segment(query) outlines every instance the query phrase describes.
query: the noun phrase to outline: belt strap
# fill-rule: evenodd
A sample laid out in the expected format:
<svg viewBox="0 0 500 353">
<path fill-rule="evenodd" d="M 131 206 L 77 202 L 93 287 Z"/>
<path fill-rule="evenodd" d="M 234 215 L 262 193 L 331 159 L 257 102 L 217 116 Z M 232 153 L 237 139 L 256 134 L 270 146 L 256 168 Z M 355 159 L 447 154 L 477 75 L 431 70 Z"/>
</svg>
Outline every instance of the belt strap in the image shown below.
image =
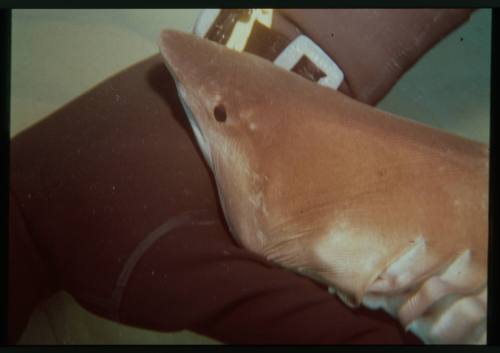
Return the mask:
<svg viewBox="0 0 500 353">
<path fill-rule="evenodd" d="M 194 32 L 199 36 L 214 41 L 234 50 L 248 52 L 262 57 L 285 69 L 298 74 L 312 81 L 337 90 L 344 78 L 343 72 L 327 54 L 307 36 L 301 35 L 292 40 L 272 28 L 273 9 L 223 9 L 219 10 L 209 9 L 202 11 L 196 22 Z"/>
</svg>

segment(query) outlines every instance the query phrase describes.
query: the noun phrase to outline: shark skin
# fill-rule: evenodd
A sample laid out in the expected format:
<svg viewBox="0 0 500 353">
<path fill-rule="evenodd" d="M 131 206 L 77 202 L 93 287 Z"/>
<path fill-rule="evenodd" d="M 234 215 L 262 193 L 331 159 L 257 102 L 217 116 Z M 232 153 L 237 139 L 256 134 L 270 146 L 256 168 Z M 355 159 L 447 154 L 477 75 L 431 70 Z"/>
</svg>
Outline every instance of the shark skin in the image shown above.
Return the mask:
<svg viewBox="0 0 500 353">
<path fill-rule="evenodd" d="M 362 304 L 374 309 L 383 308 L 427 343 L 486 343 L 486 318 L 489 146 L 459 137 L 376 109 L 282 69 L 263 59 L 251 54 L 237 52 L 210 41 L 177 31 L 166 30 L 161 33 L 160 49 L 167 67 L 176 79 L 178 91 L 202 153 L 214 175 L 222 208 L 231 233 L 240 245 L 291 270 L 329 285 L 346 304 L 355 307 Z"/>
</svg>

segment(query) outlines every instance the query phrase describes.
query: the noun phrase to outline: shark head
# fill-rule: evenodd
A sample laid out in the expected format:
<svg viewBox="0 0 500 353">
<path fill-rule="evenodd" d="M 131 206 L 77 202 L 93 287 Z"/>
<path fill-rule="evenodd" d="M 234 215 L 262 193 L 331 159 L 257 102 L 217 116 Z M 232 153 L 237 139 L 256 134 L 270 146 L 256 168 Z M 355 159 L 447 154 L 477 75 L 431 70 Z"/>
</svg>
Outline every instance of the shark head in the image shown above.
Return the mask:
<svg viewBox="0 0 500 353">
<path fill-rule="evenodd" d="M 216 43 L 182 32 L 171 30 L 162 31 L 159 47 L 166 65 L 175 80 L 179 96 L 201 151 L 207 163 L 214 173 L 223 210 L 232 233 L 241 237 L 246 233 L 255 232 L 254 219 L 243 220 L 243 214 L 256 214 L 255 207 L 264 212 L 260 192 L 265 176 L 258 173 L 262 152 L 272 144 L 276 135 L 277 120 L 269 118 L 278 110 L 284 108 L 278 106 L 275 93 L 270 97 L 271 83 L 254 71 L 262 66 L 275 66 L 265 60 L 250 54 L 236 52 Z M 249 202 L 240 202 L 248 199 L 251 194 Z M 244 244 L 252 248 L 252 244 Z M 289 74 L 283 69 L 283 74 Z"/>
<path fill-rule="evenodd" d="M 459 286 L 448 286 L 446 290 L 458 288 L 480 289 L 486 279 L 488 150 L 486 146 L 379 111 L 289 72 L 255 55 L 233 51 L 219 44 L 185 33 L 167 30 L 161 34 L 160 49 L 166 64 L 177 84 L 178 91 L 199 146 L 214 175 L 227 224 L 235 240 L 246 248 L 288 268 L 297 270 L 314 279 L 334 285 L 341 299 L 352 305 L 358 305 L 369 290 L 378 295 L 384 291 L 390 295 L 411 288 L 420 288 L 420 280 L 431 275 L 431 271 L 444 268 L 456 254 L 464 254 L 450 273 L 469 273 Z M 405 321 L 420 315 L 410 300 L 408 308 L 400 312 Z M 434 299 L 423 293 L 419 310 L 433 303 Z M 444 293 L 439 281 L 436 293 Z M 472 309 L 484 316 L 484 309 Z M 375 295 L 371 305 L 379 305 Z"/>
</svg>

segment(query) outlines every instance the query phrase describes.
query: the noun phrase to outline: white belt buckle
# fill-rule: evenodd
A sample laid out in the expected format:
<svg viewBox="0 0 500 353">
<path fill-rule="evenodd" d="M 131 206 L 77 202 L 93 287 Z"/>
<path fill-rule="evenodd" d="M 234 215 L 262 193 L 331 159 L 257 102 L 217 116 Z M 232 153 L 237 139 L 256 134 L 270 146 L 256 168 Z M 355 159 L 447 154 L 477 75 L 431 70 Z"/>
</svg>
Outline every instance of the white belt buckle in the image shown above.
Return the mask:
<svg viewBox="0 0 500 353">
<path fill-rule="evenodd" d="M 304 56 L 305 56 L 314 63 L 317 67 L 323 71 L 326 76 L 321 78 L 318 83 L 324 86 L 337 90 L 344 78 L 344 75 L 342 71 L 337 65 L 321 48 L 305 35 L 299 35 L 278 56 L 274 61 L 275 64 L 287 70 L 291 70 L 299 61 Z"/>
</svg>

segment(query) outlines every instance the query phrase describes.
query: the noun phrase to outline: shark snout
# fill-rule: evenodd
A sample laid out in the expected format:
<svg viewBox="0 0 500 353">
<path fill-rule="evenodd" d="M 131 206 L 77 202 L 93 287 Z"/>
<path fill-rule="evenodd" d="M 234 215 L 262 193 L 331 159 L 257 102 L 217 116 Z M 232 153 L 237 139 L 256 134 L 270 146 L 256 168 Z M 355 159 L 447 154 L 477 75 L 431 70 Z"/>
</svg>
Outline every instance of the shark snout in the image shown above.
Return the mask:
<svg viewBox="0 0 500 353">
<path fill-rule="evenodd" d="M 181 56 L 179 50 L 183 46 L 181 34 L 180 32 L 169 30 L 165 30 L 161 32 L 159 43 L 160 52 L 168 69 L 175 79 L 178 81 L 181 68 L 179 64 L 180 64 L 181 60 Z"/>
<path fill-rule="evenodd" d="M 159 46 L 160 52 L 164 60 L 166 65 L 175 78 L 186 86 L 190 83 L 195 84 L 202 80 L 200 76 L 200 67 L 203 67 L 213 54 L 212 51 L 206 49 L 216 44 L 207 40 L 203 40 L 188 33 L 174 30 L 163 30 L 160 35 Z"/>
</svg>

